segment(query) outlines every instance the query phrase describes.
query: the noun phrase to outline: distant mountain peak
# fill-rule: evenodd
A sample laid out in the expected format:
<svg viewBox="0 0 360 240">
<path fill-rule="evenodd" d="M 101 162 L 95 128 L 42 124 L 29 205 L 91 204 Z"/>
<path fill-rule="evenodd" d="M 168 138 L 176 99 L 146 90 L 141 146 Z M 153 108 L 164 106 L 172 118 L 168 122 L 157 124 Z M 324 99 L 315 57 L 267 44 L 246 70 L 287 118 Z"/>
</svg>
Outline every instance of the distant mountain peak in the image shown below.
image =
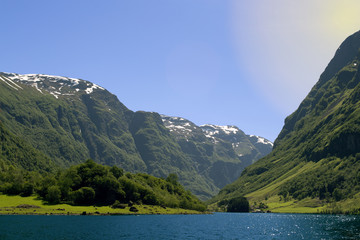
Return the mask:
<svg viewBox="0 0 360 240">
<path fill-rule="evenodd" d="M 179 117 L 174 117 L 163 115 L 161 115 L 162 120 L 165 127 L 174 135 L 179 137 L 183 137 L 187 140 L 194 138 L 200 133 L 201 135 L 202 131 L 200 128 L 190 121 L 186 119 Z"/>
<path fill-rule="evenodd" d="M 211 124 L 206 124 L 198 126 L 186 119 L 179 117 L 172 117 L 164 115 L 161 115 L 162 120 L 166 128 L 168 128 L 170 132 L 178 138 L 184 137 L 188 141 L 189 139 L 197 137 L 203 141 L 208 141 L 210 140 L 213 144 L 217 144 L 222 141 L 226 141 L 232 144 L 234 150 L 238 156 L 243 156 L 247 154 L 251 154 L 252 150 L 259 147 L 264 149 L 264 152 L 267 153 L 271 150 L 273 146 L 272 142 L 262 137 L 253 135 L 247 135 L 241 130 L 237 126 L 229 125 L 225 125 L 223 126 Z M 203 136 L 203 138 L 199 138 L 199 135 L 199 134 Z"/>
<path fill-rule="evenodd" d="M 257 140 L 256 143 L 263 144 L 267 144 L 272 146 L 273 148 L 273 142 L 272 142 L 269 140 L 265 138 L 259 136 L 253 135 L 249 135 L 250 138 L 255 138 Z"/>
<path fill-rule="evenodd" d="M 3 81 L 12 88 L 18 90 L 23 88 L 16 83 L 26 84 L 33 87 L 43 94 L 45 90 L 56 98 L 63 95 L 74 95 L 78 93 L 82 93 L 91 94 L 95 90 L 105 90 L 105 89 L 96 84 L 81 79 L 41 74 L 27 74 L 5 73 L 1 73 L 0 78 Z"/>
<path fill-rule="evenodd" d="M 211 135 L 218 134 L 216 133 L 222 132 L 228 135 L 233 134 L 237 134 L 240 130 L 238 127 L 229 125 L 224 126 L 209 124 L 205 124 L 200 126 L 205 132 L 210 134 Z"/>
</svg>

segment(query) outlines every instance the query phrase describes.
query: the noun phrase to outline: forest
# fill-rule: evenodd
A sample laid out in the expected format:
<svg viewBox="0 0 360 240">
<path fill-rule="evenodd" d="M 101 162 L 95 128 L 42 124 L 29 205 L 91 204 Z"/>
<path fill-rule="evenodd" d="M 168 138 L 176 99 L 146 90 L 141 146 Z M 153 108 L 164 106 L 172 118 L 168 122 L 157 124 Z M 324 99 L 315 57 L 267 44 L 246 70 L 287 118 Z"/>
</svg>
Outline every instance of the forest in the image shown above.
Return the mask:
<svg viewBox="0 0 360 240">
<path fill-rule="evenodd" d="M 143 173 L 134 173 L 124 172 L 124 170 L 115 166 L 110 167 L 98 164 L 90 159 L 85 162 L 71 167 L 65 170 L 59 170 L 54 173 L 40 173 L 37 171 L 28 171 L 10 166 L 0 172 L 0 192 L 10 195 L 14 195 L 29 196 L 34 194 L 48 203 L 53 204 L 65 203 L 73 205 L 81 205 L 88 206 L 92 205 L 121 207 L 121 203 L 130 205 L 134 204 L 157 205 L 165 207 L 189 209 L 200 211 L 206 211 L 206 205 L 196 198 L 190 191 L 186 191 L 178 182 L 178 178 L 176 174 L 170 174 L 166 179 L 154 177 Z"/>
</svg>

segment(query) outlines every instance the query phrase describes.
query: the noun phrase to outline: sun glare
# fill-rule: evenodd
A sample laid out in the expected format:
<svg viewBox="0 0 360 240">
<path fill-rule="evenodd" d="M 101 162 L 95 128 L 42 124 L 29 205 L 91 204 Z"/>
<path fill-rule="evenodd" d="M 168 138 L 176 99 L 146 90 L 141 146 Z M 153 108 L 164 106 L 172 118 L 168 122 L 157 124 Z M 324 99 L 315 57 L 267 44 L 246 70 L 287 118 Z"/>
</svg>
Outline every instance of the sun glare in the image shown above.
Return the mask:
<svg viewBox="0 0 360 240">
<path fill-rule="evenodd" d="M 345 1 L 331 1 L 331 4 L 329 6 L 329 12 L 327 13 L 330 18 L 328 22 L 329 24 L 328 26 L 330 31 L 336 34 L 348 35 L 359 30 L 360 24 L 360 1 L 354 0 L 347 0 Z M 326 10 L 325 13 L 326 15 Z"/>
</svg>

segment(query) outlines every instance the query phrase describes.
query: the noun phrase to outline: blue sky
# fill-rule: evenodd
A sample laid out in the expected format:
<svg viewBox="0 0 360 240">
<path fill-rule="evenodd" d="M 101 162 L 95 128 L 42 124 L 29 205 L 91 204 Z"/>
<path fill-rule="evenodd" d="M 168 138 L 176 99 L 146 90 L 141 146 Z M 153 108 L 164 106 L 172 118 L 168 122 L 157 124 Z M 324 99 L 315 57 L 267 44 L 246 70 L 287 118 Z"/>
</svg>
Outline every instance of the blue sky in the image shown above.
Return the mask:
<svg viewBox="0 0 360 240">
<path fill-rule="evenodd" d="M 0 71 L 20 73 L 38 73 L 80 78 L 96 83 L 112 92 L 131 110 L 153 111 L 172 116 L 180 116 L 199 124 L 236 125 L 246 133 L 259 135 L 274 141 L 281 129 L 285 118 L 294 111 L 313 86 L 343 40 L 360 27 L 360 2 L 355 0 L 309 0 L 299 1 L 277 0 L 270 1 L 262 0 L 245 1 L 241 0 L 105 0 L 72 0 L 52 1 L 2 0 L 0 4 L 1 54 Z"/>
</svg>

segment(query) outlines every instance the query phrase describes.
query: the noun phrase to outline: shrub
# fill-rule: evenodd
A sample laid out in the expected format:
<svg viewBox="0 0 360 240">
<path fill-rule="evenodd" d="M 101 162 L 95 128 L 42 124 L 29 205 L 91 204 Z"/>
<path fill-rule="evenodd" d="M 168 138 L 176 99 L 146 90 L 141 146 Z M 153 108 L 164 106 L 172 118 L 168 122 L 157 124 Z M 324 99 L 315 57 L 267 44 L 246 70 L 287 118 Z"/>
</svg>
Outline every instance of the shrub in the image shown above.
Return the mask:
<svg viewBox="0 0 360 240">
<path fill-rule="evenodd" d="M 49 202 L 51 204 L 56 204 L 60 202 L 61 196 L 61 192 L 59 187 L 55 185 L 56 186 L 50 186 L 48 189 L 47 193 L 45 197 L 45 200 Z"/>
<path fill-rule="evenodd" d="M 75 204 L 80 205 L 90 205 L 94 202 L 95 196 L 95 192 L 93 188 L 89 187 L 83 187 L 73 193 L 73 200 Z"/>
<path fill-rule="evenodd" d="M 250 209 L 248 200 L 244 197 L 238 197 L 230 200 L 227 208 L 227 212 L 249 212 Z"/>
<path fill-rule="evenodd" d="M 112 208 L 117 209 L 115 208 L 124 209 L 127 207 L 127 204 L 120 203 L 117 199 L 111 207 Z"/>
</svg>

